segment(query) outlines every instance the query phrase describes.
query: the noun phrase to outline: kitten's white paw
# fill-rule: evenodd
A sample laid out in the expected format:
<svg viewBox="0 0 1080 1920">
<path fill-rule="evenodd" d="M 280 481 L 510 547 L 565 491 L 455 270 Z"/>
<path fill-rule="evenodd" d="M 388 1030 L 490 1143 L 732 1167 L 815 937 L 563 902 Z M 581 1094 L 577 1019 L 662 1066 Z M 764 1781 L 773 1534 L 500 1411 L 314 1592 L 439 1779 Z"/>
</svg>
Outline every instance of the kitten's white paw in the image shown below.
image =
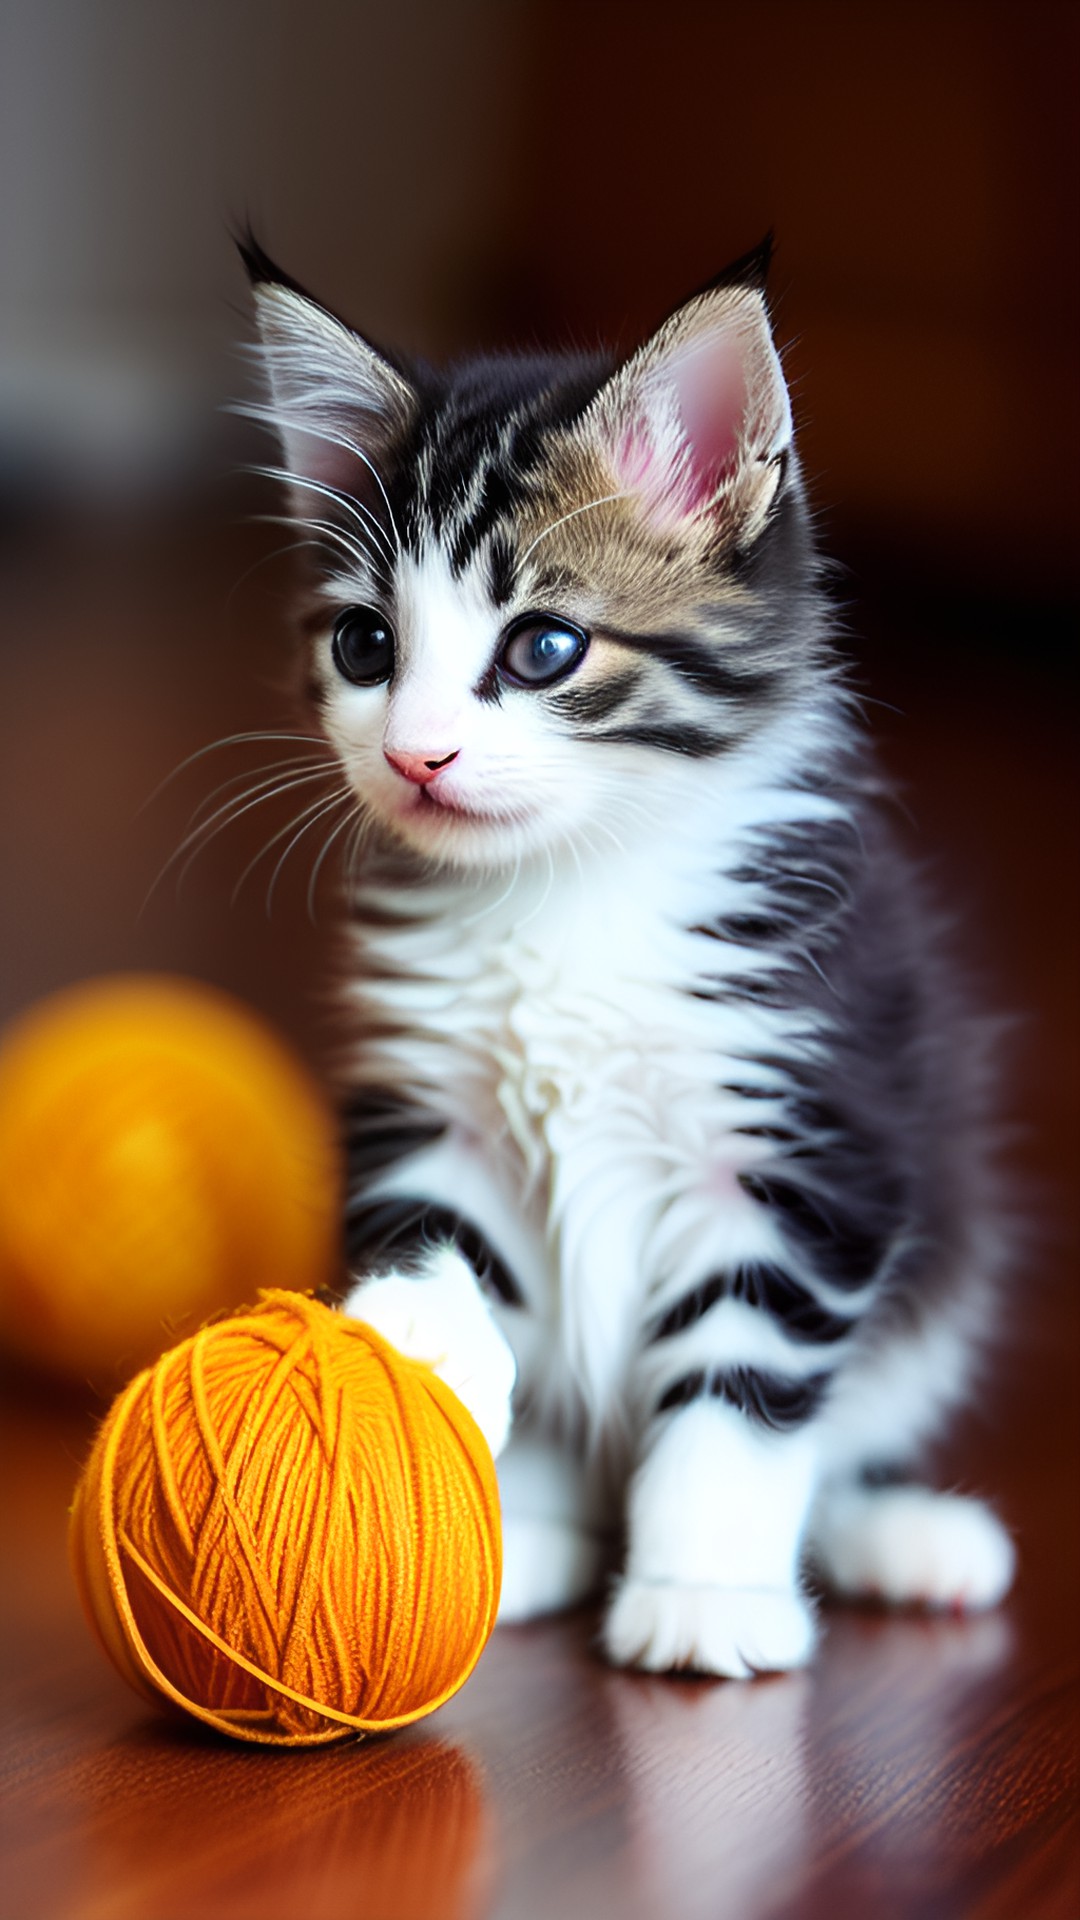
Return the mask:
<svg viewBox="0 0 1080 1920">
<path fill-rule="evenodd" d="M 419 1275 L 390 1274 L 359 1283 L 342 1303 L 346 1314 L 369 1325 L 407 1356 L 426 1362 L 462 1400 L 485 1436 L 493 1454 L 498 1454 L 508 1439 L 511 1421 L 511 1396 L 516 1376 L 516 1363 L 510 1347 L 496 1325 L 468 1263 L 451 1247 L 433 1249 Z"/>
<path fill-rule="evenodd" d="M 602 1572 L 603 1551 L 600 1539 L 567 1521 L 505 1515 L 503 1525 L 503 1578 L 498 1617 L 500 1624 L 514 1624 L 572 1607 L 587 1598 L 597 1588 Z"/>
<path fill-rule="evenodd" d="M 894 1605 L 921 1605 L 936 1609 L 976 1610 L 995 1606 L 1009 1590 L 1015 1568 L 1015 1550 L 1007 1531 L 989 1508 L 976 1499 L 937 1492 L 915 1485 L 873 1490 L 851 1490 L 826 1497 L 813 1523 L 812 1559 L 831 1586 L 845 1595 L 878 1598 Z"/>
<path fill-rule="evenodd" d="M 602 1632 L 606 1651 L 612 1662 L 658 1672 L 680 1669 L 733 1678 L 800 1667 L 809 1659 L 815 1642 L 814 1618 L 807 1603 L 796 1591 L 777 1588 L 734 1588 L 626 1579 L 617 1588 Z"/>
</svg>

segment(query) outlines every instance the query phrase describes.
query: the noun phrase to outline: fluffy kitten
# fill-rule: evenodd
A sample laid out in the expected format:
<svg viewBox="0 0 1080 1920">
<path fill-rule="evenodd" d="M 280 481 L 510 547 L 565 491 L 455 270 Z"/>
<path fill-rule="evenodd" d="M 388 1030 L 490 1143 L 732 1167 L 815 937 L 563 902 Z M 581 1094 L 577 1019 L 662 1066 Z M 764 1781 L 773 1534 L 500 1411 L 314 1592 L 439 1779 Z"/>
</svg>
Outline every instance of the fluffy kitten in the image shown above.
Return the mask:
<svg viewBox="0 0 1080 1920">
<path fill-rule="evenodd" d="M 975 1347 L 993 1322 L 1001 1234 L 988 1207 L 981 1037 L 954 990 L 935 919 L 880 807 L 873 764 L 838 671 L 764 293 L 768 247 L 728 269 L 623 364 L 582 356 L 478 358 L 439 372 L 381 352 L 308 297 L 248 247 L 270 403 L 257 411 L 281 436 L 295 514 L 322 556 L 303 613 L 310 701 L 365 821 L 363 852 L 346 875 L 350 1309 L 443 1368 L 501 1449 L 515 1370 L 512 1434 L 500 1460 L 505 1512 L 504 1617 L 518 1619 L 580 1600 L 619 1553 L 603 1638 L 613 1661 L 738 1676 L 805 1662 L 815 1638 L 805 1567 L 842 1592 L 963 1608 L 994 1604 L 1012 1577 L 1011 1542 L 984 1505 L 913 1484 L 910 1466 L 969 1385 Z"/>
</svg>

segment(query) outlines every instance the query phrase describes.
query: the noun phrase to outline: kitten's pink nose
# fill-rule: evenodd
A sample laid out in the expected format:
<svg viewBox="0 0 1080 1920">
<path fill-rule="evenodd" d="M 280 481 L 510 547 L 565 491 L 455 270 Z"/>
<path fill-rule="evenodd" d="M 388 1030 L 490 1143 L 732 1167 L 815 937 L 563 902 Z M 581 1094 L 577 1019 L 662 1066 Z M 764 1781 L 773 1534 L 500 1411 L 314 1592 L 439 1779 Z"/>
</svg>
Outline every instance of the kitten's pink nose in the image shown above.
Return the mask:
<svg viewBox="0 0 1080 1920">
<path fill-rule="evenodd" d="M 384 750 L 386 760 L 406 779 L 415 784 L 424 786 L 430 783 L 440 771 L 454 762 L 458 757 L 460 750 L 454 750 L 441 757 L 426 757 L 421 754 Z"/>
</svg>

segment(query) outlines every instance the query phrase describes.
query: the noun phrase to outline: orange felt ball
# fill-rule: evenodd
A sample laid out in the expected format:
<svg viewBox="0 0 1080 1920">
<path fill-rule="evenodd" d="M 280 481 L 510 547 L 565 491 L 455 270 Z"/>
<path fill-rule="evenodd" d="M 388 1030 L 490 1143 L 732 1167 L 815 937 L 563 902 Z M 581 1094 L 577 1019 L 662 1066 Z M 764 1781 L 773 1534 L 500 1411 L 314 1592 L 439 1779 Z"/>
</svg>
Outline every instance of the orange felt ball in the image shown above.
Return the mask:
<svg viewBox="0 0 1080 1920">
<path fill-rule="evenodd" d="M 333 1274 L 338 1238 L 340 1175 L 335 1125 L 317 1088 L 303 1066 L 263 1022 L 227 995 L 200 984 L 164 976 L 117 976 L 68 989 L 33 1008 L 11 1027 L 0 1046 L 0 1339 L 12 1350 L 68 1374 L 128 1374 L 209 1315 L 251 1299 L 258 1284 L 312 1290 Z"/>
<path fill-rule="evenodd" d="M 431 1369 L 400 1354 L 371 1329 L 298 1294 L 263 1293 L 255 1310 L 206 1328 L 168 1353 L 121 1392 L 100 1429 L 76 1494 L 69 1539 L 83 1605 L 107 1654 L 129 1683 L 158 1703 L 169 1702 L 240 1739 L 283 1745 L 321 1744 L 349 1733 L 398 1728 L 434 1710 L 464 1684 L 494 1625 L 501 1575 L 501 1542 L 497 1483 L 491 1453 L 468 1411 Z"/>
</svg>

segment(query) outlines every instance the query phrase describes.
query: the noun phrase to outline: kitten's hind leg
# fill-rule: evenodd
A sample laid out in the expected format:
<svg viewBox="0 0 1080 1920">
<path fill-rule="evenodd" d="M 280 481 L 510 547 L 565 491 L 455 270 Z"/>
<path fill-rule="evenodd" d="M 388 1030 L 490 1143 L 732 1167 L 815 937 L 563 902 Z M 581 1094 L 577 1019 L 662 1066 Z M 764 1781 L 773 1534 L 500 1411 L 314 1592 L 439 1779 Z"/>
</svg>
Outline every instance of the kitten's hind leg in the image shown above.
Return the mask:
<svg viewBox="0 0 1080 1920">
<path fill-rule="evenodd" d="M 588 1598 L 596 1589 L 604 1572 L 608 1549 L 602 1512 L 583 1465 L 566 1450 L 536 1433 L 515 1433 L 498 1466 L 503 1506 L 504 1569 L 499 1624 L 511 1624 L 569 1608 Z"/>
<path fill-rule="evenodd" d="M 892 1605 L 963 1611 L 993 1608 L 1009 1590 L 1015 1566 L 1015 1551 L 1008 1533 L 989 1507 L 977 1499 L 910 1484 L 845 1483 L 823 1487 L 816 1502 L 808 1534 L 807 1559 L 832 1590 L 847 1597 L 877 1599 Z"/>
</svg>

